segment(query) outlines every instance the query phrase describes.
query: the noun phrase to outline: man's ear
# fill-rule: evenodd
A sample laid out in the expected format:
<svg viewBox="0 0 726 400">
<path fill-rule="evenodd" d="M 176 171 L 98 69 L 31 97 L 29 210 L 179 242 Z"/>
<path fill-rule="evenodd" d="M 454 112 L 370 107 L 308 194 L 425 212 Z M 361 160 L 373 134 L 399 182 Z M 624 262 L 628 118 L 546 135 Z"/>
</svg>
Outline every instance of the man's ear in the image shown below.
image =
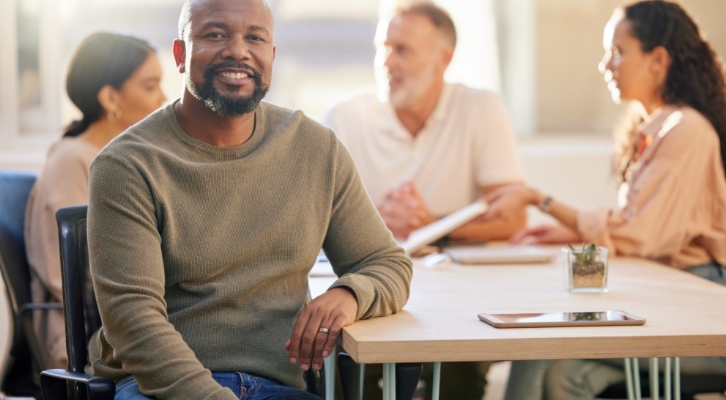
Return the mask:
<svg viewBox="0 0 726 400">
<path fill-rule="evenodd" d="M 180 39 L 176 39 L 173 43 L 173 53 L 177 68 L 180 73 L 185 73 L 185 67 L 186 55 L 185 42 Z"/>
<path fill-rule="evenodd" d="M 438 51 L 437 69 L 440 69 L 439 73 L 440 73 L 442 77 L 451 62 L 453 57 L 454 49 L 450 46 L 442 46 Z"/>
<path fill-rule="evenodd" d="M 445 70 L 446 69 L 452 61 L 454 52 L 454 48 L 453 48 L 449 46 L 445 46 L 442 52 L 442 59 Z"/>
<path fill-rule="evenodd" d="M 110 85 L 104 85 L 99 91 L 97 95 L 97 99 L 106 114 L 110 113 L 114 113 L 118 108 L 118 93 L 115 88 Z"/>
</svg>

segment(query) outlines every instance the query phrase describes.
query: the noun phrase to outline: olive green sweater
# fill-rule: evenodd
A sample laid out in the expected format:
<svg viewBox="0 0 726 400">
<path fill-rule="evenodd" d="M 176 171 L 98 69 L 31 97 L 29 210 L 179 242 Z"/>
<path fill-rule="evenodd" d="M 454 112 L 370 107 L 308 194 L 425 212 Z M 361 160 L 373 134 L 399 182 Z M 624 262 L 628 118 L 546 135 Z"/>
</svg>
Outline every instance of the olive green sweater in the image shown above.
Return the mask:
<svg viewBox="0 0 726 400">
<path fill-rule="evenodd" d="M 250 140 L 235 148 L 222 148 L 203 143 L 182 132 L 171 105 L 161 109 L 113 140 L 91 165 L 88 226 L 91 272 L 104 327 L 90 341 L 88 373 L 115 379 L 134 374 L 143 394 L 161 399 L 235 399 L 233 393 L 214 382 L 209 371 L 238 371 L 272 379 L 290 386 L 305 388 L 300 368 L 289 363 L 284 347 L 308 294 L 308 274 L 322 246 L 339 277 L 333 287 L 344 286 L 354 291 L 358 301 L 357 319 L 397 313 L 407 301 L 412 270 L 410 262 L 392 238 L 365 191 L 351 157 L 332 131 L 298 112 L 263 103 L 256 110 L 256 128 Z"/>
</svg>

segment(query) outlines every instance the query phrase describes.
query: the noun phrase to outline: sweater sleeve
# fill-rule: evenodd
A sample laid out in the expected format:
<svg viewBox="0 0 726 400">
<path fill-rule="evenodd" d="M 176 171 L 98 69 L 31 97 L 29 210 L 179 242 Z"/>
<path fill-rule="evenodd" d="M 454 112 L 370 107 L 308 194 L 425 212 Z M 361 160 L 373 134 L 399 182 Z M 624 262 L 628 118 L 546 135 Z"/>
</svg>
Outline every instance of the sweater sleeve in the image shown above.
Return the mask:
<svg viewBox="0 0 726 400">
<path fill-rule="evenodd" d="M 366 192 L 351 157 L 343 145 L 337 139 L 335 143 L 334 194 L 328 231 L 324 241 L 323 248 L 336 273 L 340 277 L 330 288 L 347 287 L 355 293 L 358 303 L 358 311 L 356 319 L 362 319 L 392 314 L 400 310 L 405 304 L 408 298 L 412 273 L 412 265 L 410 260 L 396 243 L 390 232 L 386 227 Z"/>
<path fill-rule="evenodd" d="M 168 320 L 165 292 L 165 274 L 157 216 L 152 194 L 146 182 L 136 170 L 123 161 L 107 154 L 101 154 L 91 166 L 88 232 L 91 272 L 103 326 L 103 335 L 113 349 L 112 357 L 120 362 L 124 371 L 134 375 L 144 395 L 161 399 L 237 399 L 231 390 L 221 387 L 212 377 L 211 373 L 198 360 L 181 335 Z"/>
</svg>

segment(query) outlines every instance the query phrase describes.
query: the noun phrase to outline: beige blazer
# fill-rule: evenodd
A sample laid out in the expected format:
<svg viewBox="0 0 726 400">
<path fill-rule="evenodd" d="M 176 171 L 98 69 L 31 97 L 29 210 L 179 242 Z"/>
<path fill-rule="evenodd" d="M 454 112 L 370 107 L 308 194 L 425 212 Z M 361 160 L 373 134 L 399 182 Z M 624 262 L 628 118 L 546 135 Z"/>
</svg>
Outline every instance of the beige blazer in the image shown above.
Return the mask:
<svg viewBox="0 0 726 400">
<path fill-rule="evenodd" d="M 681 269 L 706 264 L 714 261 L 726 266 L 726 180 L 722 163 L 717 133 L 705 117 L 690 107 L 664 106 L 641 125 L 641 132 L 652 137 L 652 142 L 633 166 L 627 179 L 621 187 L 620 210 L 612 210 L 604 208 L 580 212 L 577 223 L 579 232 L 585 240 L 604 246 L 617 255 L 644 257 Z"/>
<path fill-rule="evenodd" d="M 26 213 L 25 230 L 26 252 L 31 269 L 31 287 L 33 302 L 62 302 L 62 291 L 58 230 L 55 213 L 60 208 L 75 205 L 86 204 L 88 200 L 88 176 L 91 162 L 101 150 L 80 138 L 64 138 L 51 147 L 44 167 L 31 192 Z M 37 314 L 35 321 L 36 334 L 44 351 L 46 365 L 50 368 L 67 368 L 67 362 L 63 313 L 57 310 Z"/>
</svg>

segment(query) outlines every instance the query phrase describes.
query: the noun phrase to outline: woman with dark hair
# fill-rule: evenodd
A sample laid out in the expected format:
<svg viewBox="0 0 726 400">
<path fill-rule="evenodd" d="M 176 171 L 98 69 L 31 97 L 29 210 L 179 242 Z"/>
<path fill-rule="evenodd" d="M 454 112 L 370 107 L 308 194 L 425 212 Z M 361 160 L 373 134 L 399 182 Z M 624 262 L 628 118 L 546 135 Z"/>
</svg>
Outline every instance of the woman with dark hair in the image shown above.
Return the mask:
<svg viewBox="0 0 726 400">
<path fill-rule="evenodd" d="M 644 257 L 692 273 L 726 286 L 726 198 L 726 90 L 722 64 L 689 15 L 677 4 L 665 1 L 639 1 L 617 10 L 606 26 L 604 37 L 605 55 L 599 66 L 615 100 L 632 101 L 636 113 L 634 122 L 624 129 L 615 166 L 622 181 L 619 211 L 603 208 L 591 211 L 578 211 L 527 187 L 507 188 L 487 197 L 490 209 L 483 218 L 511 218 L 528 205 L 536 205 L 559 221 L 560 225 L 526 229 L 513 236 L 511 241 L 517 243 L 528 237 L 535 243 L 561 243 L 586 241 L 605 246 L 615 255 Z M 506 398 L 511 399 L 592 399 L 610 385 L 624 381 L 623 360 L 563 360 L 513 362 Z M 726 380 L 726 358 L 688 358 L 680 360 L 683 372 L 724 374 Z"/>
<path fill-rule="evenodd" d="M 71 124 L 61 139 L 50 148 L 45 165 L 31 192 L 27 209 L 25 237 L 27 257 L 32 270 L 32 295 L 35 302 L 62 302 L 62 296 L 58 230 L 54 214 L 58 208 L 88 203 L 88 175 L 91 162 L 104 146 L 130 126 L 136 123 L 161 106 L 166 100 L 160 88 L 162 70 L 154 49 L 146 41 L 128 36 L 109 33 L 97 33 L 86 38 L 78 48 L 71 62 L 66 83 L 67 94 L 82 113 L 82 119 Z M 63 312 L 47 312 L 36 321 L 36 330 L 45 353 L 45 362 L 47 368 L 65 368 L 67 364 Z"/>
</svg>

